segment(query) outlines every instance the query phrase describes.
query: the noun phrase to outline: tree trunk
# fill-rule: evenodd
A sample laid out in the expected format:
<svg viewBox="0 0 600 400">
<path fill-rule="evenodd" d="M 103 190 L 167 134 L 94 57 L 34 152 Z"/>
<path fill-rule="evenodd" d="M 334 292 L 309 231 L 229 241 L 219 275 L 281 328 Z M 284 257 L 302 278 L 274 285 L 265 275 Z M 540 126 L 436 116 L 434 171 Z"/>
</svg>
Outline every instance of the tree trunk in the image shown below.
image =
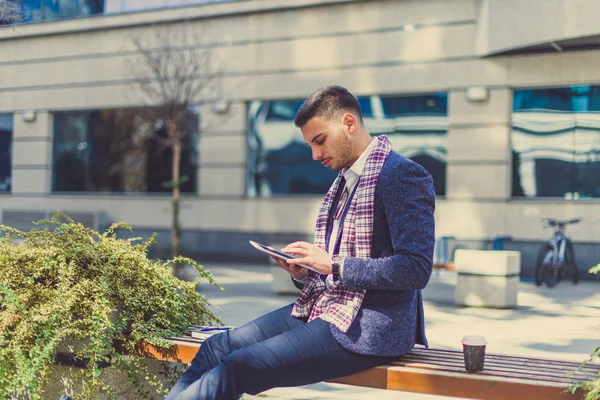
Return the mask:
<svg viewBox="0 0 600 400">
<path fill-rule="evenodd" d="M 171 235 L 172 239 L 172 257 L 175 257 L 179 255 L 179 242 L 181 235 L 181 229 L 179 221 L 180 207 L 180 165 L 182 144 L 180 135 L 176 128 L 175 124 L 170 124 L 169 132 L 172 142 L 172 180 L 173 184 L 172 189 L 172 205 L 173 209 L 172 218 L 172 231 Z"/>
</svg>

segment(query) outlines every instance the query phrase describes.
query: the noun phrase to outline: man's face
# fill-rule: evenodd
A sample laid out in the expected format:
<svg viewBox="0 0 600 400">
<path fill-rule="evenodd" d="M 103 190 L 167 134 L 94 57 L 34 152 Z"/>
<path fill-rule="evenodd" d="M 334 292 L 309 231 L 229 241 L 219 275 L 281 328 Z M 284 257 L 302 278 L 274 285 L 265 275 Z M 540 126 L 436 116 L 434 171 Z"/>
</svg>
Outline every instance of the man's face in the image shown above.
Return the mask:
<svg viewBox="0 0 600 400">
<path fill-rule="evenodd" d="M 325 166 L 330 168 L 335 171 L 338 171 L 345 167 L 350 167 L 353 161 L 352 154 L 352 149 L 353 143 L 348 126 L 344 122 L 346 117 L 342 116 L 334 117 L 328 119 L 321 116 L 317 116 L 309 120 L 301 129 L 304 140 L 311 147 L 313 159 L 320 162 Z"/>
</svg>

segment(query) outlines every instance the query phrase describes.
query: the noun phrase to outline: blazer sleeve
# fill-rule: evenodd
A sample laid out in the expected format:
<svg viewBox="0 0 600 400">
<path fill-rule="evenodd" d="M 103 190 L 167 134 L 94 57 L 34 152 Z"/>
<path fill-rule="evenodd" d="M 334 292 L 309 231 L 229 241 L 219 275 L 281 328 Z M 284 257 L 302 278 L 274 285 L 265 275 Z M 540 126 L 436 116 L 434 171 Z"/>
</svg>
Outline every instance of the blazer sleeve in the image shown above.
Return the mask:
<svg viewBox="0 0 600 400">
<path fill-rule="evenodd" d="M 435 239 L 434 219 L 435 195 L 432 178 L 426 170 L 419 165 L 410 161 L 394 166 L 388 173 L 380 175 L 378 185 L 382 189 L 376 192 L 382 203 L 394 253 L 388 257 L 364 259 L 351 257 L 345 259 L 342 280 L 345 286 L 358 289 L 391 290 L 414 290 L 424 288 L 428 282 L 432 272 L 433 250 Z"/>
</svg>

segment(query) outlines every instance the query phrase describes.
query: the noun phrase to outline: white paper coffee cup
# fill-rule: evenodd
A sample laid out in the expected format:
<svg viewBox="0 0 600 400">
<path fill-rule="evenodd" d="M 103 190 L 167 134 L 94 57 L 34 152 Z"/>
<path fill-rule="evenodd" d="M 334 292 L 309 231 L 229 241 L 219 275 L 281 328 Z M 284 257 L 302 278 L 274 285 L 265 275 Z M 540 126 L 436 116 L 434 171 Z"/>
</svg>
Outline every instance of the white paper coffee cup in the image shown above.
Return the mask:
<svg viewBox="0 0 600 400">
<path fill-rule="evenodd" d="M 485 355 L 487 342 L 484 336 L 469 335 L 462 338 L 464 361 L 466 372 L 473 373 L 484 370 Z"/>
</svg>

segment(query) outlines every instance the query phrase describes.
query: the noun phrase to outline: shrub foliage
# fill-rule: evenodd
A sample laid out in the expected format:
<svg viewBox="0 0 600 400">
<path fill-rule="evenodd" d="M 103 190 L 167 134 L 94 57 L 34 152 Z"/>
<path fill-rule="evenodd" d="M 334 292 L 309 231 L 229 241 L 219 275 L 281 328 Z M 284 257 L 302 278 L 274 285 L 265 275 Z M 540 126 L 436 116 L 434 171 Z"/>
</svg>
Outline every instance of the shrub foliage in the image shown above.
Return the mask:
<svg viewBox="0 0 600 400">
<path fill-rule="evenodd" d="M 5 235 L 0 239 L 0 398 L 36 399 L 43 398 L 43 389 L 62 343 L 81 340 L 86 344 L 76 351 L 76 358 L 86 363 L 77 376 L 77 384 L 85 389 L 75 397 L 82 398 L 94 398 L 99 394 L 114 399 L 114 390 L 102 380 L 102 364 L 107 363 L 128 374 L 133 384 L 140 379 L 154 382 L 157 390 L 164 391 L 155 376 L 149 376 L 140 363 L 140 356 L 126 356 L 122 353 L 135 354 L 135 346 L 142 341 L 168 349 L 171 345 L 165 338 L 182 334 L 191 324 L 205 325 L 221 323 L 211 310 L 207 300 L 195 291 L 196 282 L 185 282 L 173 276 L 171 267 L 179 262 L 192 264 L 200 272 L 200 278 L 218 286 L 210 274 L 193 260 L 181 256 L 165 263 L 148 258 L 148 249 L 155 239 L 118 239 L 115 230 L 122 228 L 132 230 L 127 224 L 115 223 L 102 234 L 75 222 L 65 214 L 57 213 L 49 220 L 38 221 L 38 225 L 46 228 L 21 231 L 5 226 L 0 226 Z"/>
<path fill-rule="evenodd" d="M 585 391 L 585 400 L 600 400 L 600 371 L 597 379 L 590 381 L 582 381 L 570 386 L 568 390 L 570 393 L 574 393 L 580 389 Z M 578 370 L 579 371 L 583 370 L 586 364 L 590 363 L 595 362 L 600 359 L 600 347 L 596 347 L 591 353 L 589 359 L 583 361 Z M 589 270 L 589 273 L 596 274 L 600 273 L 600 264 L 599 264 Z"/>
</svg>

